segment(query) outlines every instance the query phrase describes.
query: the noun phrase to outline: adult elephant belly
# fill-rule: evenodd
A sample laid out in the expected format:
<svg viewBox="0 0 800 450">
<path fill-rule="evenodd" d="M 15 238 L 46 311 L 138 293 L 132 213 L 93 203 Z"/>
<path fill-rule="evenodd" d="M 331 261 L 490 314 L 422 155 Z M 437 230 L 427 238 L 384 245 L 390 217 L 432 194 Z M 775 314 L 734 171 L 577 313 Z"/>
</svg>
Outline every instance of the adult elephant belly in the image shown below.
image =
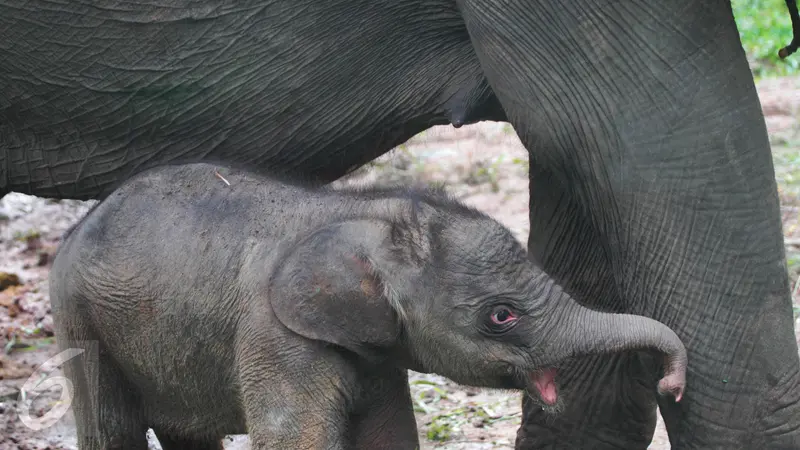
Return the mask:
<svg viewBox="0 0 800 450">
<path fill-rule="evenodd" d="M 0 2 L 0 170 L 0 195 L 13 191 L 47 197 L 94 199 L 133 173 L 158 164 L 181 161 L 216 160 L 307 177 L 320 182 L 331 181 L 374 158 L 434 124 L 464 124 L 483 118 L 504 120 L 503 112 L 483 75 L 456 7 L 452 2 L 381 2 L 346 0 L 285 2 L 239 1 L 171 2 L 169 6 L 145 2 L 125 6 L 117 1 L 71 2 L 53 8 L 50 2 L 35 0 L 23 4 Z"/>
</svg>

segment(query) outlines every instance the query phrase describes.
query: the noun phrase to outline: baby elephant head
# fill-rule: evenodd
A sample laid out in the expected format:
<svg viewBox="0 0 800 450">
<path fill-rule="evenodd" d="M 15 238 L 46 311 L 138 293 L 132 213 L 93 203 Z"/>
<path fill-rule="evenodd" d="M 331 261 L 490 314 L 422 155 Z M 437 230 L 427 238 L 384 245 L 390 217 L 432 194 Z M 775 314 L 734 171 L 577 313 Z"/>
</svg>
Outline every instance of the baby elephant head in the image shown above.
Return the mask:
<svg viewBox="0 0 800 450">
<path fill-rule="evenodd" d="M 665 354 L 665 375 L 658 384 L 659 393 L 672 393 L 679 402 L 684 390 L 687 359 L 685 348 L 672 330 L 657 321 L 638 316 L 597 312 L 581 306 L 559 288 L 552 279 L 527 258 L 525 251 L 507 229 L 489 217 L 457 204 L 432 206 L 423 204 L 410 213 L 389 219 L 363 219 L 333 223 L 310 234 L 289 251 L 270 280 L 270 302 L 277 317 L 289 329 L 305 337 L 333 344 L 368 358 L 384 356 L 411 370 L 437 373 L 465 385 L 526 390 L 544 405 L 552 406 L 558 402 L 555 364 L 564 359 L 580 355 L 635 349 L 653 349 Z"/>
</svg>

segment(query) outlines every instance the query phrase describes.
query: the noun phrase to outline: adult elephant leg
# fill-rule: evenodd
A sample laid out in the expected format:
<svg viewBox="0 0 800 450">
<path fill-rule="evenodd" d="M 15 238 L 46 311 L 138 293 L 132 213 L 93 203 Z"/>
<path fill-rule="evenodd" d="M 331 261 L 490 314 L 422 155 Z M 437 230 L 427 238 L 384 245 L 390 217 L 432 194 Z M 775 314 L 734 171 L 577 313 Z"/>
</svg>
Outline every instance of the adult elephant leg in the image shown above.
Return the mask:
<svg viewBox="0 0 800 450">
<path fill-rule="evenodd" d="M 531 155 L 531 166 L 559 181 L 554 186 L 532 180 L 532 205 L 543 198 L 552 205 L 549 218 L 533 216 L 549 208 L 531 208 L 532 234 L 530 251 L 549 271 L 569 281 L 573 295 L 600 308 L 618 308 L 660 320 L 679 333 L 689 352 L 687 390 L 681 403 L 659 399 L 673 448 L 797 448 L 800 444 L 800 367 L 794 335 L 775 181 L 765 124 L 729 4 L 724 1 L 667 0 L 663 2 L 478 0 L 458 0 L 485 75 Z M 620 355 L 613 358 L 584 360 L 564 369 L 572 392 L 597 393 L 613 388 L 615 395 L 586 395 L 581 405 L 554 419 L 535 413 L 528 403 L 519 441 L 527 448 L 548 447 L 547 442 L 559 442 L 558 447 L 594 448 L 584 443 L 593 434 L 599 447 L 640 410 L 650 407 L 640 395 L 629 397 L 626 386 L 647 370 L 646 359 Z M 551 255 L 586 249 L 581 231 L 597 236 L 593 267 L 600 281 L 608 277 L 610 298 L 592 298 L 588 283 L 572 282 L 581 265 L 570 267 L 573 259 Z M 615 421 L 577 417 L 581 410 L 614 414 Z M 637 447 L 630 435 L 620 433 L 616 447 Z M 567 194 L 569 200 L 558 207 L 553 197 Z M 607 385 L 610 364 L 618 382 Z M 611 397 L 611 405 L 596 404 Z"/>
</svg>

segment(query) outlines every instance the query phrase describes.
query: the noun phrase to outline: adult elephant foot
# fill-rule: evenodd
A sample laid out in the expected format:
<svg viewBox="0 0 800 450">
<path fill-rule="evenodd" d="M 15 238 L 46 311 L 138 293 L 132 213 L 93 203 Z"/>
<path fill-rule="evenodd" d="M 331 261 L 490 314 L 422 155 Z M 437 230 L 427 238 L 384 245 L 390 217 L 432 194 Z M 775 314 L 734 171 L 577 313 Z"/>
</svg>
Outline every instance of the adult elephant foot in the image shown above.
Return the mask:
<svg viewBox="0 0 800 450">
<path fill-rule="evenodd" d="M 547 416 L 527 401 L 516 448 L 645 448 L 653 432 L 655 404 L 658 400 L 673 448 L 800 448 L 800 362 L 794 334 L 776 186 L 764 119 L 728 1 L 667 0 L 663 2 L 571 1 L 523 1 L 459 0 L 459 4 L 485 74 L 531 157 L 531 221 L 530 254 L 576 298 L 597 309 L 642 314 L 667 324 L 681 337 L 689 353 L 686 395 L 680 403 L 656 396 L 657 361 L 642 352 L 578 360 L 562 368 L 566 409 L 559 417 Z"/>
</svg>

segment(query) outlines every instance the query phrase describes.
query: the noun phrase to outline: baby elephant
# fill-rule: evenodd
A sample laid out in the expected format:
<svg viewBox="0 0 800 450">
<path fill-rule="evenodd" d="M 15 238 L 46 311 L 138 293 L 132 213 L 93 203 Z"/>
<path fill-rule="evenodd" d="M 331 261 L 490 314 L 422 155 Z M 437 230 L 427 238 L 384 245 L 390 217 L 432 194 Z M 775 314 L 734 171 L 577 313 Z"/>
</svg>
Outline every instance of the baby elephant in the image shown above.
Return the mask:
<svg viewBox="0 0 800 450">
<path fill-rule="evenodd" d="M 581 354 L 649 348 L 664 353 L 665 373 L 657 389 L 680 400 L 684 388 L 687 354 L 679 338 L 665 325 L 640 316 L 600 313 L 579 306 L 531 261 L 510 232 L 496 221 L 433 190 L 374 189 L 356 190 L 313 189 L 235 169 L 203 164 L 165 166 L 135 175 L 100 203 L 68 234 L 53 263 L 50 288 L 59 347 L 85 350 L 63 366 L 75 389 L 74 405 L 80 449 L 147 449 L 146 430 L 152 427 L 164 449 L 219 449 L 223 435 L 248 433 L 254 449 L 415 449 L 418 438 L 406 370 L 440 374 L 464 385 L 525 390 L 546 408 L 559 405 L 554 370 L 560 360 Z"/>
</svg>

